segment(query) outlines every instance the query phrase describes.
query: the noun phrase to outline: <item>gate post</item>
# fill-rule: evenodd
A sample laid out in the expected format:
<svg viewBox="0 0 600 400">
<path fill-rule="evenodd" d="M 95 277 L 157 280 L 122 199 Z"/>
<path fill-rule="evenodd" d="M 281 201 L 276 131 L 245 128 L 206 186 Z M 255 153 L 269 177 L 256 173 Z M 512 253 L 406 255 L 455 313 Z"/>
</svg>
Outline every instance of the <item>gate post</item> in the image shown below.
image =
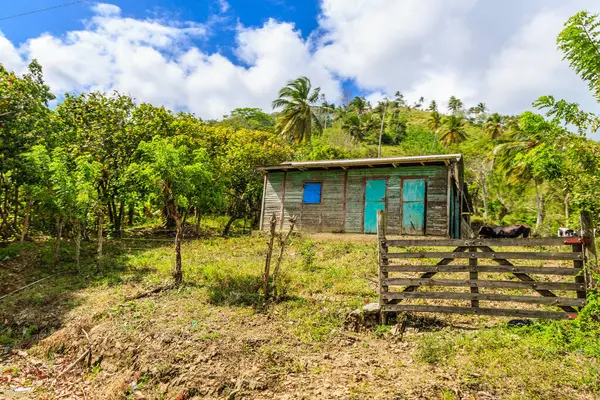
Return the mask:
<svg viewBox="0 0 600 400">
<path fill-rule="evenodd" d="M 585 272 L 587 284 L 587 288 L 594 288 L 597 283 L 594 279 L 594 275 L 600 271 L 597 270 L 598 266 L 598 261 L 595 240 L 594 225 L 590 213 L 587 211 L 582 211 L 580 215 L 582 237 L 584 241 L 585 255 L 585 261 L 589 261 L 591 258 L 594 260 L 593 269 L 594 274 L 592 274 L 588 271 Z M 593 257 L 591 257 L 586 253 L 590 253 Z M 584 267 L 588 268 L 590 266 L 587 265 Z"/>
<path fill-rule="evenodd" d="M 389 288 L 386 281 L 388 277 L 388 272 L 386 267 L 388 264 L 388 257 L 387 259 L 388 248 L 386 240 L 386 223 L 385 212 L 382 210 L 377 210 L 377 230 L 378 252 L 378 262 L 379 284 L 379 301 L 381 321 L 383 325 L 387 325 L 387 318 L 386 311 L 382 310 L 386 301 L 383 296 L 383 293 L 387 292 Z"/>
</svg>

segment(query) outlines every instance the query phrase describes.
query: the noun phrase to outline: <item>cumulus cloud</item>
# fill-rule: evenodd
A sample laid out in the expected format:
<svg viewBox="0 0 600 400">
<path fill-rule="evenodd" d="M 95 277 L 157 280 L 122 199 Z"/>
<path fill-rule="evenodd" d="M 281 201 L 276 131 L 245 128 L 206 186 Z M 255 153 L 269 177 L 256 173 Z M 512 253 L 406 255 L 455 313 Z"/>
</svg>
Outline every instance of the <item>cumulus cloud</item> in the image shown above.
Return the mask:
<svg viewBox="0 0 600 400">
<path fill-rule="evenodd" d="M 427 101 L 435 99 L 442 105 L 453 94 L 469 105 L 484 101 L 496 112 L 517 113 L 528 107 L 540 95 L 549 94 L 580 102 L 589 110 L 596 106 L 586 87 L 569 68 L 556 49 L 555 38 L 565 20 L 580 8 L 600 12 L 595 0 L 544 0 L 489 2 L 468 0 L 322 0 L 317 29 L 305 38 L 293 23 L 269 19 L 260 26 L 243 26 L 243 20 L 234 27 L 235 37 L 233 50 L 210 52 L 203 47 L 219 27 L 211 21 L 227 18 L 214 14 L 205 23 L 126 17 L 118 6 L 102 3 L 94 5 L 92 18 L 82 22 L 82 28 L 57 36 L 42 34 L 16 46 L 0 33 L 0 60 L 7 68 L 22 72 L 30 59 L 37 58 L 44 67 L 46 79 L 57 94 L 68 91 L 101 90 L 119 90 L 145 101 L 194 112 L 204 118 L 219 118 L 236 107 L 249 106 L 270 110 L 270 104 L 280 87 L 298 76 L 305 75 L 328 96 L 329 101 L 339 101 L 341 81 L 350 80 L 374 104 L 385 97 L 391 98 L 398 89 L 412 102 L 424 95 Z M 227 0 L 214 0 L 220 14 L 230 11 Z"/>
<path fill-rule="evenodd" d="M 320 86 L 332 96 L 339 96 L 339 84 L 326 69 L 315 61 L 310 52 L 310 43 L 304 40 L 292 23 L 283 23 L 270 19 L 262 26 L 250 28 L 238 26 L 236 52 L 246 65 L 239 65 L 218 53 L 207 53 L 193 43 L 193 39 L 201 38 L 208 32 L 205 26 L 194 23 L 122 17 L 119 7 L 101 4 L 94 6 L 95 16 L 85 23 L 83 30 L 67 32 L 62 38 L 45 34 L 27 41 L 17 48 L 0 36 L 0 61 L 11 69 L 22 70 L 28 60 L 35 58 L 43 65 L 47 81 L 56 93 L 71 91 L 98 90 L 105 91 L 117 90 L 130 94 L 138 100 L 194 112 L 204 118 L 219 118 L 236 107 L 252 106 L 270 110 L 270 104 L 280 87 L 300 75 L 310 76 L 315 86 Z"/>
</svg>

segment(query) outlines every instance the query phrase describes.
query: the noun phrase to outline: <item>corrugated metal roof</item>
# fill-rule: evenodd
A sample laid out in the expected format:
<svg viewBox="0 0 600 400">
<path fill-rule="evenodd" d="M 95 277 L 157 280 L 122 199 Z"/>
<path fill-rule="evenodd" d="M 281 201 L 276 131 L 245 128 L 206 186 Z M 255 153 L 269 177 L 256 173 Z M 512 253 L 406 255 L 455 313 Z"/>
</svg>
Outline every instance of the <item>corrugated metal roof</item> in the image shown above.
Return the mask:
<svg viewBox="0 0 600 400">
<path fill-rule="evenodd" d="M 297 162 L 286 162 L 278 165 L 270 166 L 264 166 L 258 167 L 259 170 L 268 171 L 298 170 L 311 169 L 345 168 L 367 166 L 383 166 L 390 165 L 395 166 L 399 164 L 418 164 L 447 163 L 461 161 L 463 155 L 459 154 L 444 154 L 440 155 L 409 156 L 399 157 L 377 158 L 350 159 L 334 160 L 301 161 Z"/>
</svg>

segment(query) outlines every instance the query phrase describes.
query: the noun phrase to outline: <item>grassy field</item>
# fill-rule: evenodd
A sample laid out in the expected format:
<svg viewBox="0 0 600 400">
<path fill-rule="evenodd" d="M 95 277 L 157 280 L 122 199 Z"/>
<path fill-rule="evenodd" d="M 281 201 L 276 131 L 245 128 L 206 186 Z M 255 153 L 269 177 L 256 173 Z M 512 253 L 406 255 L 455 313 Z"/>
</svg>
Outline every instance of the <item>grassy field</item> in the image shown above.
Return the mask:
<svg viewBox="0 0 600 400">
<path fill-rule="evenodd" d="M 259 295 L 266 239 L 260 236 L 210 237 L 186 242 L 183 247 L 184 286 L 130 302 L 126 298 L 169 282 L 174 257 L 171 243 L 158 240 L 114 240 L 108 243 L 102 275 L 92 274 L 93 243 L 84 248 L 85 268 L 80 277 L 69 273 L 56 276 L 0 301 L 0 344 L 6 351 L 0 355 L 0 398 L 14 396 L 13 387 L 35 388 L 25 395 L 32 398 L 117 398 L 182 399 L 186 398 L 329 399 L 397 398 L 402 399 L 583 399 L 600 398 L 600 327 L 589 318 L 573 321 L 543 321 L 524 327 L 507 326 L 508 318 L 478 317 L 449 315 L 409 316 L 407 329 L 403 336 L 395 336 L 390 326 L 377 326 L 357 332 L 347 330 L 344 323 L 350 310 L 377 299 L 375 237 L 352 235 L 296 235 L 285 256 L 279 301 L 265 306 Z M 65 244 L 59 265 L 52 265 L 50 241 L 0 249 L 0 296 L 23 285 L 71 267 L 72 249 Z M 60 373 L 91 345 L 92 353 L 89 369 L 80 364 L 59 378 Z"/>
</svg>

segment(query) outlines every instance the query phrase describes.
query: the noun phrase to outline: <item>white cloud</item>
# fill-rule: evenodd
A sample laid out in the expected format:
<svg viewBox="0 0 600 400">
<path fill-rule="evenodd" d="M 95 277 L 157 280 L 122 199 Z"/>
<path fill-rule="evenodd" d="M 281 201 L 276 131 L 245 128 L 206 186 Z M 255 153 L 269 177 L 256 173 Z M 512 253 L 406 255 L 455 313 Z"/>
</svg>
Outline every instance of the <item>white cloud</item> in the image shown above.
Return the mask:
<svg viewBox="0 0 600 400">
<path fill-rule="evenodd" d="M 228 0 L 219 0 L 219 8 L 221 13 L 226 13 L 230 8 L 230 4 L 226 1 Z"/>
<path fill-rule="evenodd" d="M 524 108 L 529 108 L 532 102 L 542 95 L 551 94 L 560 97 L 564 96 L 568 97 L 572 96 L 571 101 L 583 102 L 588 106 L 592 107 L 594 102 L 585 85 L 575 74 L 563 60 L 556 47 L 555 39 L 562 28 L 566 12 L 560 9 L 542 11 L 537 14 L 512 36 L 504 47 L 497 53 L 492 56 L 490 66 L 486 72 L 482 86 L 486 88 L 490 107 L 518 112 Z"/>
<path fill-rule="evenodd" d="M 315 57 L 331 70 L 344 77 L 354 79 L 360 87 L 369 90 L 381 90 L 392 91 L 404 89 L 419 76 L 419 67 L 433 65 L 439 58 L 446 61 L 460 54 L 470 47 L 470 33 L 462 21 L 462 17 L 473 5 L 475 1 L 467 0 L 446 1 L 442 0 L 374 0 L 369 2 L 358 0 L 324 0 L 320 24 L 323 34 L 321 38 L 322 45 L 317 51 Z"/>
<path fill-rule="evenodd" d="M 83 23 L 82 29 L 67 32 L 60 36 L 42 34 L 16 46 L 0 34 L 0 60 L 7 68 L 22 72 L 30 59 L 37 58 L 44 67 L 46 79 L 56 93 L 93 89 L 109 91 L 115 89 L 131 94 L 139 100 L 192 111 L 204 118 L 218 118 L 237 107 L 250 106 L 268 109 L 279 88 L 289 80 L 305 74 L 334 102 L 340 98 L 340 81 L 351 80 L 373 104 L 387 95 L 390 99 L 398 89 L 412 102 L 423 96 L 428 100 L 435 99 L 442 105 L 452 94 L 461 98 L 468 106 L 483 101 L 495 111 L 514 114 L 530 107 L 532 101 L 545 94 L 580 102 L 591 111 L 597 106 L 585 86 L 569 68 L 556 49 L 555 38 L 565 20 L 580 8 L 600 13 L 596 0 L 544 0 L 489 2 L 473 0 L 322 0 L 318 28 L 305 39 L 293 23 L 269 19 L 260 26 L 246 27 L 239 23 L 235 28 L 234 60 L 226 57 L 222 51 L 211 53 L 202 47 L 226 17 L 214 14 L 203 24 L 173 20 L 128 18 L 116 5 L 100 3 L 93 6 L 94 16 Z M 228 0 L 216 0 L 220 14 L 229 11 Z"/>
<path fill-rule="evenodd" d="M 120 7 L 119 7 L 115 5 L 103 3 L 96 3 L 92 8 L 98 15 L 105 16 L 111 16 L 120 15 L 121 11 Z"/>
<path fill-rule="evenodd" d="M 316 63 L 310 52 L 310 43 L 304 40 L 292 24 L 268 20 L 263 26 L 251 28 L 238 26 L 236 53 L 248 66 L 237 65 L 219 53 L 208 54 L 194 45 L 192 39 L 206 35 L 206 28 L 199 24 L 146 19 L 142 20 L 122 17 L 118 7 L 101 4 L 94 7 L 96 14 L 85 26 L 83 30 L 67 32 L 62 38 L 46 34 L 29 40 L 17 48 L 0 35 L 0 60 L 10 68 L 22 69 L 27 60 L 37 58 L 44 68 L 45 78 L 55 92 L 94 90 L 110 91 L 114 89 L 130 94 L 138 100 L 194 112 L 204 118 L 219 118 L 237 107 L 255 106 L 268 110 L 279 89 L 290 80 L 302 75 L 310 76 L 315 86 L 320 86 L 331 96 L 339 96 L 339 84 L 324 67 Z"/>
</svg>

